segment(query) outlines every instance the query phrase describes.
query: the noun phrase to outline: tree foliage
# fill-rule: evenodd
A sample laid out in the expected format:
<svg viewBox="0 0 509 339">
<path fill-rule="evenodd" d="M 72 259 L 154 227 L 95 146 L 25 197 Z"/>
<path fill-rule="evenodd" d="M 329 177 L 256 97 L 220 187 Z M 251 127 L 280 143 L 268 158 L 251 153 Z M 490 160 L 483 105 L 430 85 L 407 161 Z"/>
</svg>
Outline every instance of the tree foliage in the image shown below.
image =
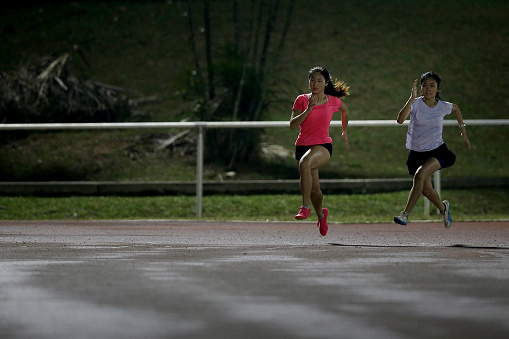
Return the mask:
<svg viewBox="0 0 509 339">
<path fill-rule="evenodd" d="M 199 3 L 187 0 L 180 3 L 180 8 L 186 23 L 192 67 L 186 71 L 183 91 L 187 98 L 196 100 L 195 111 L 197 119 L 205 121 L 262 121 L 268 104 L 267 92 L 270 86 L 267 80 L 267 74 L 276 68 L 280 53 L 284 46 L 287 33 L 291 23 L 294 1 L 280 1 L 254 0 L 243 2 L 241 7 L 238 0 L 232 0 L 231 13 L 233 28 L 233 36 L 225 42 L 219 43 L 213 40 L 211 32 L 214 28 L 214 23 L 211 19 L 211 1 L 205 0 Z M 213 129 L 206 132 L 207 145 L 215 145 L 206 151 L 208 155 L 225 163 L 230 170 L 236 162 L 248 161 L 257 153 L 263 129 L 229 130 Z M 202 18 L 197 25 L 196 13 L 199 7 L 203 12 Z M 198 27 L 202 27 L 202 34 L 199 33 Z M 200 49 L 201 44 L 204 54 Z"/>
</svg>

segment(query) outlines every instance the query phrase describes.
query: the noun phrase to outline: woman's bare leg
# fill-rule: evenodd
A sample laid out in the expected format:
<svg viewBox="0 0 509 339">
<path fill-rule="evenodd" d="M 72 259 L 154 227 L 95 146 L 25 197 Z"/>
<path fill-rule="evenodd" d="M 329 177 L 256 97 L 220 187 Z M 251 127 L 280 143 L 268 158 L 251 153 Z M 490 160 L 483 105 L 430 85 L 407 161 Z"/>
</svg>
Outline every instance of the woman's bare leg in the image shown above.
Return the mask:
<svg viewBox="0 0 509 339">
<path fill-rule="evenodd" d="M 316 169 L 312 171 L 312 186 L 310 198 L 317 215 L 319 219 L 323 218 L 322 201 L 323 203 L 323 194 L 320 187 L 319 176 L 319 171 L 320 170 Z"/>
<path fill-rule="evenodd" d="M 302 206 L 310 206 L 310 202 L 313 185 L 313 176 L 312 171 L 317 170 L 322 166 L 330 160 L 330 154 L 326 148 L 318 145 L 313 147 L 305 153 L 298 163 L 298 168 L 300 176 L 300 185 L 302 197 Z"/>
<path fill-rule="evenodd" d="M 442 212 L 446 209 L 438 193 L 433 187 L 431 180 L 431 177 L 428 177 L 424 184 L 423 191 L 423 195 L 432 203 Z"/>
<path fill-rule="evenodd" d="M 414 176 L 412 189 L 409 194 L 408 200 L 404 211 L 409 215 L 426 187 L 426 192 L 429 193 L 429 185 L 431 185 L 431 178 L 430 178 L 433 173 L 441 168 L 439 161 L 435 158 L 430 158 L 417 170 Z M 431 193 L 432 198 L 434 199 L 433 204 L 437 205 L 436 204 L 436 197 Z"/>
</svg>

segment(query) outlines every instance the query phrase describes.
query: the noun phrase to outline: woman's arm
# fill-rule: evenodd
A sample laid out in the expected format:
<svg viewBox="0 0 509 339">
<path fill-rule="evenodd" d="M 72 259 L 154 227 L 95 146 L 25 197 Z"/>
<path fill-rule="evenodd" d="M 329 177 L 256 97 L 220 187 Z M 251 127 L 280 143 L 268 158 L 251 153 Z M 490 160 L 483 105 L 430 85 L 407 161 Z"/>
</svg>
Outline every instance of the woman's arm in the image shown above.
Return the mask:
<svg viewBox="0 0 509 339">
<path fill-rule="evenodd" d="M 411 111 L 411 105 L 412 103 L 415 99 L 417 95 L 417 84 L 418 80 L 416 79 L 413 84 L 411 95 L 410 97 L 403 108 L 399 111 L 397 118 L 397 123 L 401 124 L 407 119 Z"/>
<path fill-rule="evenodd" d="M 464 124 L 461 112 L 459 108 L 456 104 L 453 104 L 452 113 L 454 113 L 458 122 L 460 130 L 460 135 L 462 136 L 463 140 L 466 145 L 468 149 L 471 149 L 471 145 L 466 132 L 465 124 Z"/>
<path fill-rule="evenodd" d="M 311 110 L 309 108 L 304 111 L 298 110 L 293 110 L 292 113 L 290 123 L 290 129 L 293 130 L 299 127 L 305 119 Z"/>
<path fill-rule="evenodd" d="M 349 150 L 349 144 L 347 134 L 347 130 L 349 119 L 349 113 L 347 105 L 343 102 L 339 109 L 341 113 L 342 125 L 342 137 L 346 144 L 346 148 L 348 152 Z"/>
<path fill-rule="evenodd" d="M 315 104 L 316 100 L 312 95 L 309 99 L 309 103 L 307 108 L 303 111 L 299 110 L 293 110 L 291 116 L 290 125 L 290 129 L 293 130 L 299 127 L 304 121 L 308 115 L 312 110 L 312 108 Z"/>
</svg>

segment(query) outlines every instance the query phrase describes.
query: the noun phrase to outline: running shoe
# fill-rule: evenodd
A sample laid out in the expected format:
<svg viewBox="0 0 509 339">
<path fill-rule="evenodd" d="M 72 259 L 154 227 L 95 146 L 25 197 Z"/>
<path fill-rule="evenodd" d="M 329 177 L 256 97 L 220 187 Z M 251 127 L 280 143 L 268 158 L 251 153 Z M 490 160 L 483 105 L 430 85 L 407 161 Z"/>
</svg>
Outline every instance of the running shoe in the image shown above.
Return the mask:
<svg viewBox="0 0 509 339">
<path fill-rule="evenodd" d="M 329 212 L 327 208 L 323 208 L 322 210 L 324 215 L 323 215 L 322 219 L 319 219 L 317 223 L 317 225 L 319 228 L 320 233 L 323 237 L 324 236 L 327 234 L 328 228 L 327 220 L 328 212 Z"/>
<path fill-rule="evenodd" d="M 408 214 L 404 211 L 402 211 L 399 216 L 395 216 L 394 218 L 394 222 L 401 225 L 407 225 L 408 221 Z"/>
<path fill-rule="evenodd" d="M 297 215 L 295 215 L 295 218 L 300 220 L 305 219 L 310 216 L 311 213 L 310 208 L 307 208 L 303 206 L 301 206 L 299 211 Z"/>
<path fill-rule="evenodd" d="M 443 203 L 445 207 L 445 209 L 443 213 L 441 211 L 441 214 L 443 218 L 445 228 L 450 228 L 452 223 L 452 218 L 450 214 L 450 204 L 448 200 L 444 200 Z"/>
</svg>

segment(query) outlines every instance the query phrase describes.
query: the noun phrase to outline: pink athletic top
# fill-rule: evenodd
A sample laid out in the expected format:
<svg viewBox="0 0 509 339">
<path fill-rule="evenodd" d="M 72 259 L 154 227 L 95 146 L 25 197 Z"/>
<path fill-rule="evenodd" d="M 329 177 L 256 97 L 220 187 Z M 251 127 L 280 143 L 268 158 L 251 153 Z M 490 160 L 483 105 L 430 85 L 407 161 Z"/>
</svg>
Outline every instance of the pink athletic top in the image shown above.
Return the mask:
<svg viewBox="0 0 509 339">
<path fill-rule="evenodd" d="M 341 99 L 327 94 L 328 99 L 326 103 L 321 105 L 315 105 L 304 121 L 300 126 L 300 131 L 295 144 L 301 146 L 320 145 L 318 144 L 332 143 L 332 139 L 329 135 L 329 128 L 334 113 L 337 112 L 342 103 Z M 305 111 L 308 106 L 309 102 L 308 94 L 300 94 L 295 101 L 292 110 L 298 110 Z"/>
</svg>

